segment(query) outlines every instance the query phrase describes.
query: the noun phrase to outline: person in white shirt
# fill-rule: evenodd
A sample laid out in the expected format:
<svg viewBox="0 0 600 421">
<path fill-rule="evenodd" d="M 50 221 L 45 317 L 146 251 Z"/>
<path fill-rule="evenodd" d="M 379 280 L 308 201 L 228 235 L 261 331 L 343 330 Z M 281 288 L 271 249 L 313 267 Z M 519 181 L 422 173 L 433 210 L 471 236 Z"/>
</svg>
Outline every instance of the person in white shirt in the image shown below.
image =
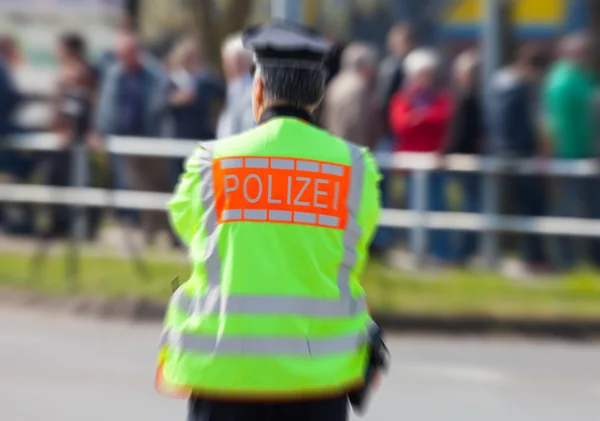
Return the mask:
<svg viewBox="0 0 600 421">
<path fill-rule="evenodd" d="M 224 41 L 222 49 L 222 64 L 227 82 L 227 93 L 225 105 L 219 120 L 217 131 L 217 138 L 227 137 L 250 129 L 254 127 L 256 123 L 252 111 L 252 78 L 250 74 L 250 70 L 252 62 L 252 56 L 243 46 L 242 39 L 240 34 L 232 34 Z"/>
</svg>

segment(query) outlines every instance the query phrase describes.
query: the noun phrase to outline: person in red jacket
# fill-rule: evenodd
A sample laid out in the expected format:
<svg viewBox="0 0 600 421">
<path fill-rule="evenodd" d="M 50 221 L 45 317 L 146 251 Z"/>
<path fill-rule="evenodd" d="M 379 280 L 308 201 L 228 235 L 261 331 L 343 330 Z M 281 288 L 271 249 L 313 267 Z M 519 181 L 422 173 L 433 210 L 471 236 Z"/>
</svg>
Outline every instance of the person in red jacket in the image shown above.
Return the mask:
<svg viewBox="0 0 600 421">
<path fill-rule="evenodd" d="M 406 79 L 405 86 L 392 97 L 389 109 L 390 126 L 395 139 L 394 144 L 394 152 L 441 153 L 448 133 L 453 110 L 451 93 L 439 88 L 436 82 L 440 60 L 437 52 L 427 49 L 416 49 L 407 56 L 404 63 Z M 446 211 L 444 174 L 438 171 L 429 174 L 427 192 L 427 210 L 432 211 Z M 428 242 L 428 251 L 431 257 L 443 263 L 451 259 L 449 233 L 445 231 L 435 231 L 430 234 Z M 417 192 L 413 186 L 412 173 L 408 172 L 406 180 L 405 190 L 407 194 L 406 201 L 409 208 L 414 208 Z"/>
</svg>

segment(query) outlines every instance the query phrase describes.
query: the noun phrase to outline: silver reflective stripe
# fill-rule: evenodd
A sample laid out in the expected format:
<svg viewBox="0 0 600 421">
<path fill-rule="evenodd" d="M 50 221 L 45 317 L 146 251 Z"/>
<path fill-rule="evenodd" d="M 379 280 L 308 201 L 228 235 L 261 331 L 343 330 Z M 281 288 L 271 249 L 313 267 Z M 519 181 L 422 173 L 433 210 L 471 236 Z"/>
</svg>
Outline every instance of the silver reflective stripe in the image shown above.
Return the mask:
<svg viewBox="0 0 600 421">
<path fill-rule="evenodd" d="M 285 355 L 302 356 L 325 355 L 356 351 L 367 339 L 365 333 L 353 334 L 324 339 L 316 338 L 263 337 L 243 337 L 239 336 L 213 337 L 189 335 L 171 330 L 163 333 L 162 342 L 182 351 L 223 355 L 223 354 L 266 355 Z"/>
<path fill-rule="evenodd" d="M 163 348 L 165 346 L 169 344 L 169 329 L 164 329 L 161 333 L 159 340 L 159 348 Z"/>
<path fill-rule="evenodd" d="M 242 168 L 243 166 L 243 159 L 241 158 L 231 158 L 227 159 L 223 159 L 221 163 L 222 168 L 226 169 L 235 168 Z"/>
<path fill-rule="evenodd" d="M 293 170 L 294 168 L 294 160 L 288 159 L 277 159 L 273 158 L 272 160 L 271 158 L 271 168 L 276 169 L 288 169 Z"/>
<path fill-rule="evenodd" d="M 269 159 L 267 158 L 246 158 L 246 168 L 269 168 Z"/>
<path fill-rule="evenodd" d="M 301 171 L 314 172 L 319 172 L 319 163 L 315 162 L 307 161 L 297 161 L 296 165 L 296 169 Z"/>
<path fill-rule="evenodd" d="M 340 292 L 341 301 L 347 300 L 351 298 L 350 283 L 350 273 L 356 264 L 358 258 L 356 251 L 362 232 L 360 225 L 358 223 L 358 215 L 360 208 L 362 194 L 364 174 L 364 159 L 362 150 L 356 145 L 347 142 L 351 158 L 351 178 L 349 192 L 347 199 L 348 218 L 346 227 L 343 236 L 343 243 L 344 251 L 341 265 L 339 269 L 337 282 Z"/>
<path fill-rule="evenodd" d="M 222 219 L 227 221 L 228 220 L 237 220 L 242 219 L 242 210 L 224 210 L 222 213 Z"/>
<path fill-rule="evenodd" d="M 292 221 L 292 212 L 290 211 L 269 211 L 269 219 L 273 221 Z"/>
<path fill-rule="evenodd" d="M 202 260 L 205 264 L 207 276 L 207 283 L 209 287 L 219 287 L 221 279 L 221 259 L 219 254 L 218 243 L 219 227 L 217 217 L 216 204 L 214 198 L 213 161 L 213 151 L 214 145 L 208 142 L 200 144 L 196 151 L 196 158 L 199 164 L 200 190 L 201 199 L 204 209 L 204 213 L 202 222 L 202 226 L 206 239 L 202 256 Z M 230 163 L 236 163 L 236 159 L 229 159 Z"/>
<path fill-rule="evenodd" d="M 182 292 L 177 294 L 172 300 L 172 305 L 184 313 L 195 314 L 218 314 L 223 310 L 230 314 L 267 315 L 321 317 L 350 317 L 358 315 L 367 311 L 366 301 L 364 296 L 347 300 L 333 300 L 297 297 L 275 295 L 275 296 L 233 295 L 223 296 L 218 289 L 214 289 L 204 296 L 197 296 L 191 297 Z"/>
<path fill-rule="evenodd" d="M 267 220 L 267 210 L 244 210 L 244 219 L 255 220 Z"/>
<path fill-rule="evenodd" d="M 319 215 L 319 224 L 322 225 L 326 226 L 337 227 L 339 223 L 340 222 L 338 217 L 334 217 L 325 215 Z"/>
<path fill-rule="evenodd" d="M 315 224 L 317 220 L 317 215 L 313 213 L 295 212 L 294 215 L 294 222 Z"/>
<path fill-rule="evenodd" d="M 344 172 L 343 167 L 338 165 L 326 164 L 322 164 L 322 172 L 324 173 L 333 175 L 342 176 Z"/>
</svg>

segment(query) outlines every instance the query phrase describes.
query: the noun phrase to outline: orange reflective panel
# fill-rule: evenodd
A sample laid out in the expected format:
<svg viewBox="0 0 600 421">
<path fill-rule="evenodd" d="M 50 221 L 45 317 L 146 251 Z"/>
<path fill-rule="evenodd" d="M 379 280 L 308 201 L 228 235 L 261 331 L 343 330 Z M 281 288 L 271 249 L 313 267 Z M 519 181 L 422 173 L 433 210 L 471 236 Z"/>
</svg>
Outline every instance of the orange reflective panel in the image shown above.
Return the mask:
<svg viewBox="0 0 600 421">
<path fill-rule="evenodd" d="M 215 160 L 213 164 L 213 173 L 215 197 L 219 223 L 239 221 L 261 221 L 298 224 L 344 229 L 348 218 L 347 201 L 352 167 L 325 162 L 288 158 L 256 157 L 229 157 Z"/>
</svg>

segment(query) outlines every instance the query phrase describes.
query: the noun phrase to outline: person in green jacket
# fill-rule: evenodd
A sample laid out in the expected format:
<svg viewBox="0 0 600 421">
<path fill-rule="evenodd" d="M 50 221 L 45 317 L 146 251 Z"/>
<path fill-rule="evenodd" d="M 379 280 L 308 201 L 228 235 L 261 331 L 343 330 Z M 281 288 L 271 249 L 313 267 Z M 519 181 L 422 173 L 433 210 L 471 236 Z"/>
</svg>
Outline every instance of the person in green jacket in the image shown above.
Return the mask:
<svg viewBox="0 0 600 421">
<path fill-rule="evenodd" d="M 321 36 L 298 25 L 278 22 L 245 31 L 243 44 L 255 54 L 252 107 L 258 126 L 249 131 L 212 142 L 200 143 L 188 162 L 168 208 L 172 226 L 189 250 L 192 263 L 192 276 L 174 292 L 168 307 L 158 363 L 157 382 L 160 391 L 190 398 L 188 420 L 347 421 L 348 394 L 364 386 L 369 356 L 369 333 L 373 325 L 360 279 L 368 257 L 368 248 L 380 217 L 379 169 L 369 151 L 319 129 L 310 116 L 323 97 L 325 85 L 324 59 L 330 47 Z"/>
<path fill-rule="evenodd" d="M 597 84 L 591 69 L 591 43 L 589 37 L 582 33 L 567 36 L 561 43 L 563 58 L 555 64 L 548 74 L 543 91 L 543 106 L 545 115 L 546 129 L 552 154 L 555 158 L 567 160 L 598 158 L 596 118 L 594 108 L 594 101 L 597 91 Z M 555 214 L 564 217 L 575 217 L 600 218 L 600 201 L 598 193 L 599 184 L 595 178 L 567 177 L 559 180 L 555 208 Z M 572 240 L 559 239 L 557 242 L 559 250 L 559 267 L 566 270 L 575 266 L 575 248 Z M 588 247 L 591 259 L 595 265 L 600 266 L 600 240 L 591 240 Z"/>
<path fill-rule="evenodd" d="M 552 67 L 545 82 L 544 93 L 544 106 L 550 139 L 554 156 L 558 158 L 566 159 L 587 158 L 596 157 L 595 130 L 593 107 L 593 100 L 597 87 L 595 79 L 592 74 L 589 65 L 590 52 L 587 39 L 582 35 L 572 35 L 563 41 L 564 57 Z"/>
</svg>

